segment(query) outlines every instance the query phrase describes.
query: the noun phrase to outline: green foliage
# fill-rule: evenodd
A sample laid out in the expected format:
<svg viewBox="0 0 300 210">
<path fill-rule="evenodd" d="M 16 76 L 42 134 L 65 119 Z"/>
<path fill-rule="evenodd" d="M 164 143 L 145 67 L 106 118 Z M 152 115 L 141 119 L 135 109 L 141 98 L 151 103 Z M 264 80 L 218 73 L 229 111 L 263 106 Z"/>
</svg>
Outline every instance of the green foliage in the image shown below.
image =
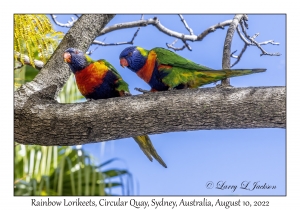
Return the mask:
<svg viewBox="0 0 300 210">
<path fill-rule="evenodd" d="M 75 77 L 74 79 L 73 73 L 69 78 L 68 80 L 62 89 L 59 94 L 58 101 L 58 102 L 63 103 L 71 103 L 77 101 L 78 101 L 84 98 L 78 89 L 77 85 L 76 84 Z"/>
<path fill-rule="evenodd" d="M 15 83 L 14 87 L 16 89 L 26 82 L 30 81 L 37 75 L 38 71 L 34 68 L 35 66 L 33 60 L 36 59 L 46 63 L 60 42 L 64 35 L 62 32 L 58 32 L 54 30 L 49 20 L 46 15 L 34 15 L 14 14 L 14 51 L 22 54 L 20 55 L 28 55 L 31 66 L 21 66 L 25 64 L 22 56 L 18 59 L 16 54 L 14 54 L 15 70 Z"/>
<path fill-rule="evenodd" d="M 25 54 L 29 56 L 31 65 L 34 66 L 33 58 L 46 62 L 48 58 L 49 59 L 52 54 L 57 46 L 58 46 L 59 42 L 63 37 L 64 33 L 54 31 L 50 22 L 46 15 L 34 15 L 14 14 L 14 50 L 22 54 Z M 22 57 L 21 57 L 20 61 L 24 64 Z M 15 55 L 15 61 L 17 58 Z"/>
<path fill-rule="evenodd" d="M 125 178 L 132 186 L 132 175 L 126 170 L 113 169 L 107 170 L 101 170 L 107 164 L 102 164 L 98 166 L 95 165 L 95 160 L 90 156 L 86 154 L 84 150 L 80 149 L 75 149 L 71 147 L 61 146 L 53 146 L 49 147 L 43 146 L 33 146 L 17 145 L 15 148 L 15 167 L 14 176 L 15 182 L 14 195 L 29 195 L 33 196 L 42 195 L 58 195 L 70 196 L 74 195 L 78 196 L 83 195 L 110 195 L 113 188 L 120 187 L 124 196 L 125 192 L 132 194 L 131 190 L 128 185 L 128 183 L 125 184 Z M 109 164 L 117 159 L 113 159 L 106 162 Z M 119 181 L 115 179 L 113 178 L 119 178 Z"/>
<path fill-rule="evenodd" d="M 20 68 L 15 70 L 14 73 L 14 85 L 15 89 L 19 88 L 21 85 L 27 82 L 29 82 L 33 80 L 35 76 L 39 73 L 39 71 L 31 66 L 25 65 Z"/>
</svg>

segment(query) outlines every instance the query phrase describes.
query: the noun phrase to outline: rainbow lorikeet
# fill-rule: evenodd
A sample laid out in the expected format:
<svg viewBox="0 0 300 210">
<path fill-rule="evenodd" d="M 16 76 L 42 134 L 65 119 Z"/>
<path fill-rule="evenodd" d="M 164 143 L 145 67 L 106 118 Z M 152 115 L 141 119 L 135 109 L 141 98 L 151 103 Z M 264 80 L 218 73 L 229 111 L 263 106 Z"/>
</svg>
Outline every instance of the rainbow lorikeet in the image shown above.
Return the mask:
<svg viewBox="0 0 300 210">
<path fill-rule="evenodd" d="M 69 66 L 75 76 L 78 88 L 84 97 L 88 99 L 105 99 L 115 97 L 119 97 L 127 95 L 130 95 L 128 85 L 122 78 L 118 72 L 110 63 L 103 59 L 95 61 L 91 59 L 88 55 L 77 49 L 70 48 L 65 51 L 63 56 L 64 60 Z M 164 162 L 158 154 L 153 146 L 149 136 L 145 135 L 143 136 L 139 136 L 133 137 L 138 144 L 141 149 L 151 162 L 152 160 L 152 155 L 163 167 L 168 168 Z"/>
<path fill-rule="evenodd" d="M 135 46 L 124 48 L 119 57 L 121 66 L 126 67 L 137 74 L 142 79 L 151 86 L 151 92 L 173 89 L 195 88 L 227 78 L 262 72 L 266 71 L 266 69 L 232 69 L 214 70 L 205 66 L 197 64 L 189 60 L 184 58 L 169 50 L 162 48 L 155 48 L 148 50 Z"/>
</svg>

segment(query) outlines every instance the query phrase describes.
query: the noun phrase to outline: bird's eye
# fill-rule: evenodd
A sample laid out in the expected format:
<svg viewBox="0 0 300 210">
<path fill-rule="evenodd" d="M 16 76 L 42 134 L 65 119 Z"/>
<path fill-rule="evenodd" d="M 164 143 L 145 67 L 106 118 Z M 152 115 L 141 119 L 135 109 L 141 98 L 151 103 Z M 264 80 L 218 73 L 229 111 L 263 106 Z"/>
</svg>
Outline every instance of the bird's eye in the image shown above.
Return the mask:
<svg viewBox="0 0 300 210">
<path fill-rule="evenodd" d="M 80 52 L 77 50 L 76 49 L 75 54 L 78 54 Z"/>
<path fill-rule="evenodd" d="M 131 52 L 127 54 L 129 55 L 127 56 L 132 56 L 132 52 Z"/>
</svg>

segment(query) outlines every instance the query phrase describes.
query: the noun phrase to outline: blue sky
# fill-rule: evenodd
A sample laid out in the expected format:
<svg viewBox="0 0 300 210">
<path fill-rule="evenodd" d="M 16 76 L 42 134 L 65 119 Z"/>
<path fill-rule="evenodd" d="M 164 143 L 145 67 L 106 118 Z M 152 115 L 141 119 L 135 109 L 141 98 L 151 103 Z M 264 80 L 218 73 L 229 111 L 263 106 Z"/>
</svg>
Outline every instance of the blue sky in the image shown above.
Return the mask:
<svg viewBox="0 0 300 210">
<path fill-rule="evenodd" d="M 126 163 L 121 161 L 113 163 L 109 168 L 120 167 L 127 167 L 139 184 L 139 195 L 284 195 L 286 181 L 286 137 L 285 139 L 286 129 L 233 129 L 229 130 L 207 130 L 184 132 L 178 132 L 149 135 L 157 151 L 169 167 L 164 168 L 155 161 L 152 163 L 146 158 L 132 138 L 106 142 L 104 153 L 100 153 L 103 143 L 85 145 L 83 147 L 102 162 L 115 157 L 123 159 Z M 231 78 L 231 85 L 238 87 L 261 86 L 286 86 L 286 32 L 285 15 L 249 15 L 249 27 L 248 34 L 251 36 L 258 32 L 260 33 L 256 40 L 260 42 L 272 39 L 281 45 L 264 45 L 263 48 L 268 52 L 280 52 L 282 56 L 260 56 L 260 50 L 253 46 L 249 47 L 241 60 L 234 68 L 267 68 L 267 72 L 241 77 Z M 218 30 L 207 36 L 202 42 L 190 42 L 193 51 L 184 50 L 177 53 L 188 59 L 212 68 L 218 69 L 222 68 L 222 53 L 225 36 L 227 31 L 227 26 L 224 30 Z M 115 66 L 130 87 L 131 94 L 141 94 L 134 90 L 135 86 L 149 90 L 149 86 L 136 75 L 127 69 L 120 68 L 118 57 L 121 51 L 128 45 L 100 47 L 90 56 L 94 59 L 106 59 Z M 166 43 L 171 43 L 176 39 L 162 33 L 152 26 L 142 27 L 133 44 L 148 49 L 155 47 L 166 47 Z M 193 30 L 195 34 L 199 34 L 210 26 L 228 19 L 232 19 L 234 15 L 183 15 L 189 25 Z M 240 186 L 243 181 L 249 181 L 251 186 L 255 181 L 262 185 L 266 183 L 277 188 L 272 190 L 248 190 L 236 189 L 233 193 L 232 190 L 207 189 L 206 184 L 210 181 L 215 184 L 224 182 L 227 186 L 235 185 Z M 145 15 L 145 19 L 157 16 L 163 25 L 172 30 L 188 34 L 178 15 Z M 97 38 L 108 43 L 130 41 L 137 28 L 115 31 Z M 124 22 L 138 20 L 141 15 L 117 15 L 108 25 Z M 231 49 L 240 51 L 244 44 L 235 32 Z M 62 22 L 69 20 L 70 16 L 58 15 L 58 20 Z M 56 30 L 66 31 L 66 28 L 56 27 Z M 181 47 L 183 42 L 178 41 L 176 46 Z M 96 45 L 92 45 L 90 49 L 95 49 Z M 208 85 L 202 88 L 214 86 Z"/>
</svg>

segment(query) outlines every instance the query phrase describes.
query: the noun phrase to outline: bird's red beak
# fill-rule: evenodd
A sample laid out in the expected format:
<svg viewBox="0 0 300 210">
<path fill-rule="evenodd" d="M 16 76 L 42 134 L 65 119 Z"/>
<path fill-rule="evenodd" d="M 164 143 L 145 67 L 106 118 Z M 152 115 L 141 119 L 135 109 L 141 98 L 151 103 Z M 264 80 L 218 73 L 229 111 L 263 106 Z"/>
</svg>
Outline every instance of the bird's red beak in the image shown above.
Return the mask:
<svg viewBox="0 0 300 210">
<path fill-rule="evenodd" d="M 125 58 L 121 58 L 120 61 L 120 65 L 124 68 L 128 66 L 128 63 L 126 59 Z"/>
<path fill-rule="evenodd" d="M 63 56 L 64 60 L 64 62 L 70 63 L 71 61 L 71 54 L 69 52 L 65 52 Z"/>
</svg>

